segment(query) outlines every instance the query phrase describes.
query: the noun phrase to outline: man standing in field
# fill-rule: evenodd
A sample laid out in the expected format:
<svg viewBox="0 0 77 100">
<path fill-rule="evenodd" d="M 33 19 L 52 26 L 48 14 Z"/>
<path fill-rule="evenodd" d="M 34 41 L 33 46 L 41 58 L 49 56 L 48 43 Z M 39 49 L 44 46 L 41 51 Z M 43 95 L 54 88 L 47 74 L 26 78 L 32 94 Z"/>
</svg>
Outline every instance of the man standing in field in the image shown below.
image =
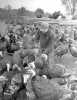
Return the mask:
<svg viewBox="0 0 77 100">
<path fill-rule="evenodd" d="M 41 22 L 43 23 L 40 23 L 39 28 L 39 30 L 37 34 L 36 35 L 36 39 L 39 40 L 40 44 L 41 51 L 42 50 L 48 51 L 46 52 L 48 53 L 52 51 L 53 44 L 54 42 L 53 43 L 54 37 L 55 36 L 51 33 L 51 29 L 49 28 L 49 24 L 45 22 Z"/>
<path fill-rule="evenodd" d="M 49 55 L 49 62 L 53 64 L 54 62 L 54 49 L 55 37 L 55 33 L 51 32 L 51 30 L 50 25 L 46 22 L 42 22 L 41 24 L 40 22 L 39 29 L 39 30 L 37 34 L 36 35 L 36 40 L 39 40 L 40 46 L 41 51 L 45 51 L 45 53 Z"/>
</svg>

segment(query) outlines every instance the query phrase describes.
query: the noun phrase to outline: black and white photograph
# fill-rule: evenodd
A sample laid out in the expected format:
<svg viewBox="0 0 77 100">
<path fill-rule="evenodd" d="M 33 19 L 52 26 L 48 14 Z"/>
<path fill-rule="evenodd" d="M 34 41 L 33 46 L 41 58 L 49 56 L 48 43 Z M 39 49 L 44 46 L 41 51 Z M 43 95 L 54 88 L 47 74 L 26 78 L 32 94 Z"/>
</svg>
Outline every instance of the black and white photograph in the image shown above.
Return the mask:
<svg viewBox="0 0 77 100">
<path fill-rule="evenodd" d="M 0 0 L 0 100 L 77 100 L 77 0 Z"/>
</svg>

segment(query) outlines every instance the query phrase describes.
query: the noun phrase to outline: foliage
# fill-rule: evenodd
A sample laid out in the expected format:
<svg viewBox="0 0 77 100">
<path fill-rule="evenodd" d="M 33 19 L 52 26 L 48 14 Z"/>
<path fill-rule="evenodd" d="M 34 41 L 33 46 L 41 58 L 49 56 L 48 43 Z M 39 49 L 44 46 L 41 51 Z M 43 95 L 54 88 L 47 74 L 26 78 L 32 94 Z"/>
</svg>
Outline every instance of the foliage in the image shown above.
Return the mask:
<svg viewBox="0 0 77 100">
<path fill-rule="evenodd" d="M 35 11 L 36 18 L 37 17 L 38 18 L 42 18 L 44 16 L 44 12 L 43 9 L 39 8 Z"/>
<path fill-rule="evenodd" d="M 17 22 L 21 23 L 22 21 L 21 22 L 22 18 L 20 18 L 24 16 L 25 19 L 26 17 L 30 18 L 28 17 L 33 18 L 35 16 L 34 12 L 32 12 L 28 10 L 27 10 L 23 7 L 22 7 L 18 9 L 10 9 L 7 7 L 3 8 L 0 8 L 0 19 L 1 21 L 5 21 L 6 23 L 10 23 L 14 24 L 12 23 Z M 7 10 L 7 8 L 8 8 L 8 9 Z"/>
<path fill-rule="evenodd" d="M 56 12 L 53 13 L 53 18 L 56 19 L 60 16 L 60 11 Z"/>
<path fill-rule="evenodd" d="M 74 8 L 76 8 L 77 0 L 61 0 L 63 5 L 67 6 L 66 7 L 66 11 L 67 9 L 69 13 L 70 11 L 71 15 L 74 15 L 76 9 Z"/>
<path fill-rule="evenodd" d="M 55 12 L 57 11 L 55 11 L 52 15 L 50 13 L 48 17 L 49 18 L 56 19 L 61 15 L 60 11 Z"/>
<path fill-rule="evenodd" d="M 11 10 L 12 9 L 11 5 L 6 5 L 4 8 L 7 10 Z"/>
<path fill-rule="evenodd" d="M 26 9 L 23 7 L 22 7 L 18 9 L 18 15 L 23 16 L 25 15 Z"/>
</svg>

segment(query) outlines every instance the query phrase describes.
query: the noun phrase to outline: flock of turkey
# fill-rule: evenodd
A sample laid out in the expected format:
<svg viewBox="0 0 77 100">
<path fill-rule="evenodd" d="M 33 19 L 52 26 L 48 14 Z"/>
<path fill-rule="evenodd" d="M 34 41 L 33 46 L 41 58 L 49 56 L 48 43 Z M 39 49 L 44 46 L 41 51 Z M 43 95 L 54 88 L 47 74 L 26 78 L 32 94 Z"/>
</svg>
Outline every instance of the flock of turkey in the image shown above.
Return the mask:
<svg viewBox="0 0 77 100">
<path fill-rule="evenodd" d="M 46 22 L 43 22 L 39 23 L 31 25 L 9 25 L 7 32 L 8 33 L 2 36 L 0 34 L 0 100 L 77 100 L 77 77 L 71 73 L 70 72 L 68 73 L 66 66 L 58 62 L 56 62 L 57 59 L 62 60 L 62 57 L 67 54 L 71 54 L 73 57 L 77 57 L 77 45 L 76 38 L 74 39 L 72 39 L 66 36 L 66 34 L 59 34 L 59 32 L 55 31 L 52 33 L 51 25 Z"/>
</svg>

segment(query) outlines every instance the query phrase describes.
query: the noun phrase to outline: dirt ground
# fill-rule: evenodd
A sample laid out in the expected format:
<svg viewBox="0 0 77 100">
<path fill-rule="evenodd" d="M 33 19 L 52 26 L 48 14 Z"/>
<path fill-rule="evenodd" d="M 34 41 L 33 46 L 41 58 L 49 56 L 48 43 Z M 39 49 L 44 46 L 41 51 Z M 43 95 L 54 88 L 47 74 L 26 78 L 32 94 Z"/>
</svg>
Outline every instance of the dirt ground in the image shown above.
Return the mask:
<svg viewBox="0 0 77 100">
<path fill-rule="evenodd" d="M 77 75 L 77 57 L 73 57 L 71 54 L 67 54 L 65 55 L 64 55 L 62 59 L 58 60 L 58 63 L 64 64 L 68 70 L 68 72 L 71 72 L 69 73 Z"/>
</svg>

